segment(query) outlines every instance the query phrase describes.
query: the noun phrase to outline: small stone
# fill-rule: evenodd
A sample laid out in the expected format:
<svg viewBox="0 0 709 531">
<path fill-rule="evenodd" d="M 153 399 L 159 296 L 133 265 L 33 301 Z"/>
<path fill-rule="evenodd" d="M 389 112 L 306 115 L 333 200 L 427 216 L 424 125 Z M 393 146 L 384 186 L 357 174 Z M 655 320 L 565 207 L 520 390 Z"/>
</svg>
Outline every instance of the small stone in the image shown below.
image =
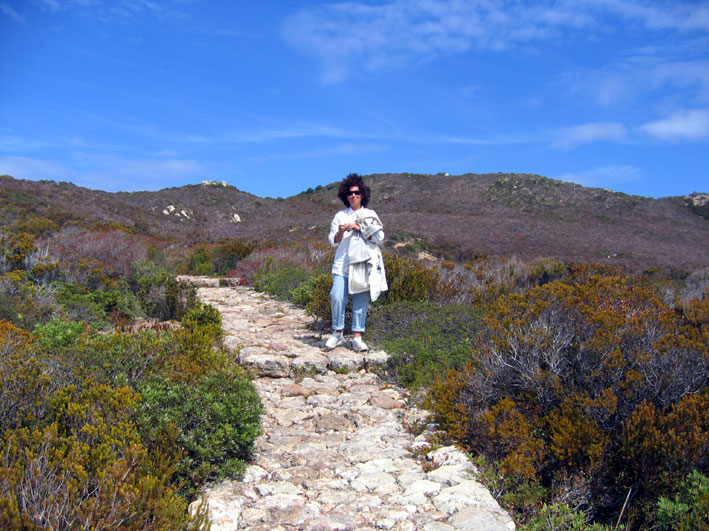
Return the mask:
<svg viewBox="0 0 709 531">
<path fill-rule="evenodd" d="M 365 363 L 361 354 L 341 349 L 336 349 L 335 351 L 331 351 L 328 356 L 328 369 L 337 372 L 353 373 L 361 369 Z"/>
<path fill-rule="evenodd" d="M 467 465 L 463 464 L 464 465 L 444 465 L 427 473 L 427 477 L 432 480 L 447 485 L 453 485 L 458 484 L 464 481 L 472 479 L 476 471 L 475 467 L 471 464 Z"/>
<path fill-rule="evenodd" d="M 335 413 L 331 413 L 322 416 L 316 419 L 315 424 L 318 431 L 339 430 L 352 430 L 354 426 L 350 420 L 343 416 Z"/>
<path fill-rule="evenodd" d="M 481 530 L 492 531 L 514 531 L 516 525 L 507 514 L 477 510 L 473 508 L 466 508 L 455 513 L 451 519 L 451 523 L 455 526 L 455 529 L 465 531 L 477 531 Z"/>
<path fill-rule="evenodd" d="M 391 529 L 395 526 L 397 522 L 395 519 L 391 518 L 387 518 L 380 520 L 375 523 L 375 527 L 378 529 L 387 529 L 385 530 Z"/>
<path fill-rule="evenodd" d="M 290 369 L 290 364 L 288 360 L 278 355 L 262 354 L 249 354 L 245 355 L 242 350 L 239 355 L 239 361 L 245 368 L 255 370 L 260 376 L 275 377 L 285 377 L 289 375 Z"/>
<path fill-rule="evenodd" d="M 303 372 L 310 373 L 316 372 L 317 373 L 323 373 L 327 371 L 328 364 L 328 360 L 326 357 L 314 352 L 311 352 L 297 357 L 292 360 L 291 365 L 293 371 L 303 373 Z"/>
<path fill-rule="evenodd" d="M 447 446 L 438 449 L 427 454 L 426 458 L 436 466 L 451 465 L 472 465 L 469 458 L 460 450 L 454 446 Z"/>
<path fill-rule="evenodd" d="M 395 493 L 398 489 L 397 482 L 393 476 L 384 472 L 372 474 L 360 474 L 357 479 L 351 482 L 352 488 L 359 492 L 367 491 L 371 492 L 391 494 Z"/>
<path fill-rule="evenodd" d="M 485 508 L 496 511 L 501 511 L 499 505 L 486 488 L 475 480 L 467 480 L 453 486 L 442 489 L 440 493 L 431 499 L 437 509 L 450 515 L 464 508 L 471 506 Z"/>
<path fill-rule="evenodd" d="M 372 396 L 370 400 L 371 405 L 384 409 L 398 409 L 403 408 L 405 404 L 399 400 L 395 400 L 385 396 Z"/>
<path fill-rule="evenodd" d="M 383 365 L 388 362 L 390 356 L 386 352 L 379 350 L 372 350 L 374 351 L 369 351 L 365 354 L 364 359 L 366 366 L 372 366 Z"/>
<path fill-rule="evenodd" d="M 437 494 L 441 491 L 441 487 L 440 483 L 423 479 L 421 479 L 409 485 L 404 492 L 404 496 L 409 496 L 419 494 L 425 496 L 429 496 Z"/>
<path fill-rule="evenodd" d="M 277 521 L 281 522 L 290 526 L 299 526 L 321 515 L 320 506 L 316 503 L 310 502 L 302 506 L 295 506 L 289 507 L 277 513 Z"/>
<path fill-rule="evenodd" d="M 269 474 L 266 470 L 259 466 L 255 465 L 252 465 L 247 467 L 244 473 L 242 480 L 245 483 L 255 483 L 260 481 L 265 478 Z"/>
</svg>

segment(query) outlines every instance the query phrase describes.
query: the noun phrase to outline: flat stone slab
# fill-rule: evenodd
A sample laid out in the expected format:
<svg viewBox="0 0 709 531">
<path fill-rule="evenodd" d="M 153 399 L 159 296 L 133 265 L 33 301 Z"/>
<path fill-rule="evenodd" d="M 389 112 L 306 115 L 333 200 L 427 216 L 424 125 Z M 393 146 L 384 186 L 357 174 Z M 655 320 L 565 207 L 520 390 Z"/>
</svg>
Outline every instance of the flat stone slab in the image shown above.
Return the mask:
<svg viewBox="0 0 709 531">
<path fill-rule="evenodd" d="M 453 531 L 457 530 L 514 531 L 514 522 L 476 478 L 478 472 L 463 452 L 450 445 L 425 454 L 438 427 L 429 421 L 430 414 L 411 404 L 406 390 L 393 387 L 368 370 L 389 360 L 384 351 L 354 352 L 344 345 L 326 353 L 322 348 L 324 340 L 307 329 L 312 319 L 301 309 L 240 286 L 230 287 L 205 281 L 197 290 L 201 300 L 216 307 L 223 314 L 224 343 L 242 364 L 258 375 L 254 383 L 263 403 L 262 434 L 256 441 L 254 454 L 242 480 L 224 481 L 204 489 L 214 530 L 338 530 Z M 419 436 L 408 430 L 406 426 L 425 426 Z"/>
</svg>

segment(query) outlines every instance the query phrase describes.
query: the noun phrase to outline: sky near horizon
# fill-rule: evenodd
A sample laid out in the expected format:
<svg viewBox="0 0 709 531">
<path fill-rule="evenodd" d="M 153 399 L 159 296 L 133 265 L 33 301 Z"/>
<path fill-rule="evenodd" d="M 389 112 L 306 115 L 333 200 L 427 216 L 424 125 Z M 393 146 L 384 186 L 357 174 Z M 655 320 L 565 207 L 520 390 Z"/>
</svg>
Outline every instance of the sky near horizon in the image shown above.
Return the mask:
<svg viewBox="0 0 709 531">
<path fill-rule="evenodd" d="M 21 179 L 68 181 L 87 188 L 114 191 L 154 190 L 215 179 L 262 197 L 285 197 L 344 178 L 349 173 L 530 173 L 652 198 L 709 191 L 709 1 L 568 0 L 514 1 L 477 0 L 303 1 L 258 2 L 231 0 L 0 0 L 0 172 Z"/>
</svg>

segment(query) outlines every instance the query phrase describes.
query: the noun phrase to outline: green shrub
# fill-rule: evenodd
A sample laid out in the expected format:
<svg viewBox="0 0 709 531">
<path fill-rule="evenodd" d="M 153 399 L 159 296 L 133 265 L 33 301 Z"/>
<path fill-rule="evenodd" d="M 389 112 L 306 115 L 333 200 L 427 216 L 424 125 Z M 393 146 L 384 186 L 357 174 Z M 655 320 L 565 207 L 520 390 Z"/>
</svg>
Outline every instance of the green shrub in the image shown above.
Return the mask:
<svg viewBox="0 0 709 531">
<path fill-rule="evenodd" d="M 566 504 L 555 503 L 550 505 L 545 504 L 539 512 L 526 524 L 520 527 L 520 531 L 610 531 L 609 527 L 599 524 L 589 524 L 585 515 L 582 511 L 572 509 Z M 616 529 L 625 529 L 622 526 Z"/>
<path fill-rule="evenodd" d="M 305 307 L 308 314 L 314 317 L 318 323 L 330 322 L 331 316 L 330 292 L 332 288 L 332 274 L 320 274 L 308 281 L 309 295 L 309 299 Z"/>
<path fill-rule="evenodd" d="M 253 278 L 253 285 L 255 290 L 264 292 L 276 298 L 284 300 L 289 300 L 290 292 L 299 286 L 309 278 L 309 273 L 301 267 L 287 262 L 276 262 L 269 256 L 263 265 L 258 269 Z"/>
<path fill-rule="evenodd" d="M 101 326 L 107 324 L 107 315 L 101 304 L 97 302 L 91 292 L 80 286 L 73 284 L 65 283 L 61 283 L 57 293 L 57 300 L 62 304 L 69 319 L 79 321 L 91 322 Z"/>
<path fill-rule="evenodd" d="M 222 333 L 222 317 L 218 310 L 212 306 L 199 301 L 182 316 L 182 324 L 187 328 L 194 331 L 198 328 L 202 328 L 205 333 L 207 331 L 213 335 L 215 340 L 221 339 Z"/>
<path fill-rule="evenodd" d="M 176 469 L 176 478 L 185 494 L 192 496 L 198 487 L 206 481 L 238 475 L 243 470 L 245 461 L 249 456 L 256 438 L 260 432 L 261 405 L 257 394 L 243 369 L 237 366 L 231 366 L 206 374 L 193 382 L 173 382 L 164 378 L 153 379 L 140 388 L 144 398 L 139 411 L 139 424 L 144 440 L 159 441 L 173 424 L 179 427 L 179 434 L 176 442 L 184 453 Z"/>
<path fill-rule="evenodd" d="M 0 318 L 8 321 L 27 330 L 32 330 L 36 324 L 47 322 L 51 317 L 59 315 L 61 311 L 61 307 L 57 300 L 54 290 L 45 286 L 40 286 L 25 280 L 24 275 L 18 272 L 14 272 L 0 276 Z"/>
<path fill-rule="evenodd" d="M 367 334 L 373 344 L 381 345 L 391 356 L 387 369 L 391 375 L 396 375 L 402 385 L 417 388 L 430 384 L 449 368 L 460 368 L 471 359 L 471 346 L 481 327 L 482 315 L 480 311 L 469 306 L 437 305 L 421 302 L 402 301 L 377 307 L 368 315 Z"/>
<path fill-rule="evenodd" d="M 94 382 L 107 383 L 117 386 L 129 385 L 134 386 L 148 375 L 162 370 L 179 352 L 179 342 L 175 340 L 172 334 L 161 334 L 151 331 L 142 331 L 137 333 L 114 332 L 105 334 L 89 333 L 81 337 L 79 342 L 69 350 L 64 350 L 55 353 L 58 362 L 66 372 L 72 374 L 75 381 L 87 378 Z"/>
<path fill-rule="evenodd" d="M 226 275 L 237 266 L 238 262 L 247 257 L 257 246 L 256 242 L 247 243 L 236 239 L 234 240 L 226 240 L 220 241 L 218 245 L 210 244 L 211 245 L 204 244 L 196 246 L 191 252 L 185 261 L 178 265 L 178 271 L 184 274 L 201 275 Z"/>
<path fill-rule="evenodd" d="M 195 248 L 190 254 L 184 267 L 185 274 L 202 275 L 211 275 L 214 271 L 214 266 L 212 254 L 207 246 L 202 245 Z"/>
<path fill-rule="evenodd" d="M 709 529 L 709 478 L 695 470 L 683 481 L 673 499 L 662 497 L 658 500 L 656 521 L 658 529 L 664 531 L 686 531 L 704 529 Z"/>
<path fill-rule="evenodd" d="M 437 270 L 427 267 L 420 262 L 402 255 L 385 253 L 384 257 L 385 269 L 389 290 L 382 295 L 382 303 L 389 304 L 402 301 L 424 302 L 433 300 L 437 295 L 440 276 Z"/>
<path fill-rule="evenodd" d="M 136 289 L 137 297 L 148 316 L 164 320 L 180 320 L 182 316 L 196 301 L 196 290 L 192 284 L 188 282 L 177 281 L 166 269 L 151 262 L 138 262 L 134 264 L 136 272 L 133 279 Z"/>
<path fill-rule="evenodd" d="M 37 249 L 34 236 L 25 232 L 13 233 L 0 232 L 0 274 L 9 271 L 22 270 L 22 271 L 31 269 L 29 261 L 30 257 Z"/>
<path fill-rule="evenodd" d="M 128 285 L 124 282 L 119 282 L 117 289 L 107 290 L 95 290 L 91 292 L 92 299 L 113 322 L 126 320 L 131 321 L 143 314 L 140 304 L 134 293 L 130 289 Z"/>
<path fill-rule="evenodd" d="M 226 275 L 237 266 L 237 263 L 247 257 L 257 246 L 254 242 L 247 243 L 240 240 L 234 240 L 221 242 L 213 251 L 213 261 L 215 274 Z"/>
<path fill-rule="evenodd" d="M 131 389 L 96 385 L 80 389 L 70 386 L 59 391 L 52 400 L 53 423 L 33 431 L 25 428 L 6 432 L 0 441 L 0 527 L 8 529 L 50 528 L 55 529 L 102 528 L 125 529 L 198 529 L 206 524 L 206 512 L 204 507 L 193 516 L 187 513 L 187 502 L 169 485 L 176 456 L 151 454 L 141 443 L 132 418 L 139 398 Z"/>
<path fill-rule="evenodd" d="M 83 330 L 84 326 L 81 322 L 65 321 L 57 318 L 53 318 L 45 324 L 37 324 L 34 329 L 33 333 L 42 349 L 49 352 L 55 352 L 68 347 L 76 343 Z"/>
<path fill-rule="evenodd" d="M 289 301 L 301 307 L 306 308 L 311 305 L 317 292 L 319 285 L 319 277 L 313 276 L 302 282 L 295 288 L 289 291 L 288 296 Z"/>
<path fill-rule="evenodd" d="M 36 346 L 32 336 L 28 332 L 5 321 L 0 321 L 0 433 L 39 422 L 44 416 L 48 399 L 51 380 L 47 366 L 36 355 Z"/>
<path fill-rule="evenodd" d="M 116 283 L 116 289 L 90 289 L 81 285 L 66 283 L 61 283 L 57 293 L 57 299 L 64 307 L 66 315 L 73 320 L 84 321 L 100 328 L 106 326 L 109 322 L 124 321 L 131 321 L 144 313 L 137 298 L 125 283 Z"/>
</svg>

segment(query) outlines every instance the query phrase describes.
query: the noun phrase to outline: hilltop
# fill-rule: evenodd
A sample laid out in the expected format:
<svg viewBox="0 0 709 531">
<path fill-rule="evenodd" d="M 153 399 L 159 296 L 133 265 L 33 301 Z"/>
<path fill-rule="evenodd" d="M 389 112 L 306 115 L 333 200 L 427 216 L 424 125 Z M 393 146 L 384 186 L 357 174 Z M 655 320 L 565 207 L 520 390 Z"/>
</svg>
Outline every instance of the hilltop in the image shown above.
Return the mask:
<svg viewBox="0 0 709 531">
<path fill-rule="evenodd" d="M 701 242 L 707 240 L 708 228 L 705 194 L 654 199 L 572 184 L 532 174 L 424 174 L 373 174 L 364 178 L 372 190 L 372 206 L 382 217 L 390 246 L 397 245 L 435 256 L 470 260 L 480 256 L 514 255 L 527 259 L 550 257 L 571 261 L 592 261 L 623 266 L 633 270 L 657 267 L 686 270 L 709 266 L 709 250 Z M 213 242 L 226 238 L 285 242 L 297 239 L 324 238 L 334 212 L 343 206 L 336 196 L 337 181 L 284 199 L 262 198 L 217 181 L 146 192 L 106 192 L 86 189 L 66 182 L 19 180 L 3 175 L 0 192 L 0 225 L 9 226 L 26 217 L 45 217 L 64 227 L 67 223 L 87 227 L 97 224 L 118 224 L 134 232 L 182 244 Z"/>
</svg>

